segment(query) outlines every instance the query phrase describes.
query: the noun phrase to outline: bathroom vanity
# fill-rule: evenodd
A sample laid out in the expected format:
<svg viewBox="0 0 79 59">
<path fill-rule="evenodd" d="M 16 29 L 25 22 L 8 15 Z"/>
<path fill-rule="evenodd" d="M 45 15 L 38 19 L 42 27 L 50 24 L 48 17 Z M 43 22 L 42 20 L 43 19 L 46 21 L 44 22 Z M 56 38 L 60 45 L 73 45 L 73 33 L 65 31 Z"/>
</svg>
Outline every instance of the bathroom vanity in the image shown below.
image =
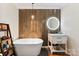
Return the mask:
<svg viewBox="0 0 79 59">
<path fill-rule="evenodd" d="M 55 34 L 55 32 L 60 26 L 60 22 L 58 18 L 56 17 L 49 17 L 46 22 L 46 25 L 48 29 L 48 46 L 49 50 L 51 53 L 52 54 L 54 52 L 63 52 L 67 53 L 67 35 L 60 33 L 56 32 Z"/>
<path fill-rule="evenodd" d="M 54 34 L 48 33 L 48 47 L 52 55 L 53 52 L 63 52 L 67 53 L 67 37 L 68 39 L 67 35 L 63 34 Z"/>
</svg>

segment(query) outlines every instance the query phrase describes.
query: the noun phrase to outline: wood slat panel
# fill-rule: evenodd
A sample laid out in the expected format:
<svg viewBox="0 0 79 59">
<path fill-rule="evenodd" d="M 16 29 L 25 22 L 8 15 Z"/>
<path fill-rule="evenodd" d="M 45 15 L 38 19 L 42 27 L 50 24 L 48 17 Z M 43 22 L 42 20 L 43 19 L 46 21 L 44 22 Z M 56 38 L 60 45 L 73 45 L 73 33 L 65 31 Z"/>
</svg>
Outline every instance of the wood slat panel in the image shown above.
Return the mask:
<svg viewBox="0 0 79 59">
<path fill-rule="evenodd" d="M 19 12 L 19 38 L 23 38 L 32 37 L 38 37 L 43 39 L 44 40 L 44 44 L 42 45 L 47 45 L 47 40 L 48 36 L 47 38 L 48 31 L 46 27 L 46 21 L 49 17 L 54 16 L 58 17 L 61 22 L 60 18 L 61 20 L 60 16 L 60 12 L 61 14 L 60 9 L 35 9 L 34 8 L 33 13 L 35 16 L 34 20 L 31 19 L 32 11 L 31 9 L 20 9 Z M 60 26 L 59 29 L 56 30 L 56 32 L 59 32 L 60 30 Z"/>
</svg>

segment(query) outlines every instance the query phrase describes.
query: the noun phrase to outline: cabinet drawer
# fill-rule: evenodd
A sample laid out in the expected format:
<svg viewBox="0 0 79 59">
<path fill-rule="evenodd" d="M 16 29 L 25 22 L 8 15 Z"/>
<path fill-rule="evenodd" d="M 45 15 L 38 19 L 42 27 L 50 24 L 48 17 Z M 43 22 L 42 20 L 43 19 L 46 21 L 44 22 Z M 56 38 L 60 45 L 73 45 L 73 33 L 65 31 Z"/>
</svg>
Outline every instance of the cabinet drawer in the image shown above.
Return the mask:
<svg viewBox="0 0 79 59">
<path fill-rule="evenodd" d="M 66 37 L 58 38 L 53 37 L 55 38 L 52 37 L 49 37 L 48 40 L 54 44 L 63 44 L 67 43 L 67 38 Z"/>
</svg>

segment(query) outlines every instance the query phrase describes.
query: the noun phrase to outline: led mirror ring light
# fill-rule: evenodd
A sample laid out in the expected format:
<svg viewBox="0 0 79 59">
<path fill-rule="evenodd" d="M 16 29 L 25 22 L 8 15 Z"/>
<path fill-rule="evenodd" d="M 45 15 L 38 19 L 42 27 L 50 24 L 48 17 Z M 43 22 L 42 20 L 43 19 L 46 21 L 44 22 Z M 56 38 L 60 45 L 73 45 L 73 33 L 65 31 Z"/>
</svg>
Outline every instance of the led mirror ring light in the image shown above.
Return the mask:
<svg viewBox="0 0 79 59">
<path fill-rule="evenodd" d="M 46 24 L 48 29 L 51 30 L 55 30 L 59 28 L 59 19 L 56 17 L 50 17 L 49 19 L 48 17 Z"/>
</svg>

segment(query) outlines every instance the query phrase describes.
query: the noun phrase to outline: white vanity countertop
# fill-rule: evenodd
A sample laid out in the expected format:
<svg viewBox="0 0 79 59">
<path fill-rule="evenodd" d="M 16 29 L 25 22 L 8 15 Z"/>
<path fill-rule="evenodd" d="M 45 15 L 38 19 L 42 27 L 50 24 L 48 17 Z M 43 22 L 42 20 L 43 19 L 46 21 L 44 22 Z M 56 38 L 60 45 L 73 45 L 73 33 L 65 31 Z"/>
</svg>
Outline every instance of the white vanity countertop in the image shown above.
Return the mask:
<svg viewBox="0 0 79 59">
<path fill-rule="evenodd" d="M 61 34 L 57 33 L 59 34 L 54 34 L 48 33 L 48 35 L 53 36 L 69 36 L 66 34 Z"/>
</svg>

